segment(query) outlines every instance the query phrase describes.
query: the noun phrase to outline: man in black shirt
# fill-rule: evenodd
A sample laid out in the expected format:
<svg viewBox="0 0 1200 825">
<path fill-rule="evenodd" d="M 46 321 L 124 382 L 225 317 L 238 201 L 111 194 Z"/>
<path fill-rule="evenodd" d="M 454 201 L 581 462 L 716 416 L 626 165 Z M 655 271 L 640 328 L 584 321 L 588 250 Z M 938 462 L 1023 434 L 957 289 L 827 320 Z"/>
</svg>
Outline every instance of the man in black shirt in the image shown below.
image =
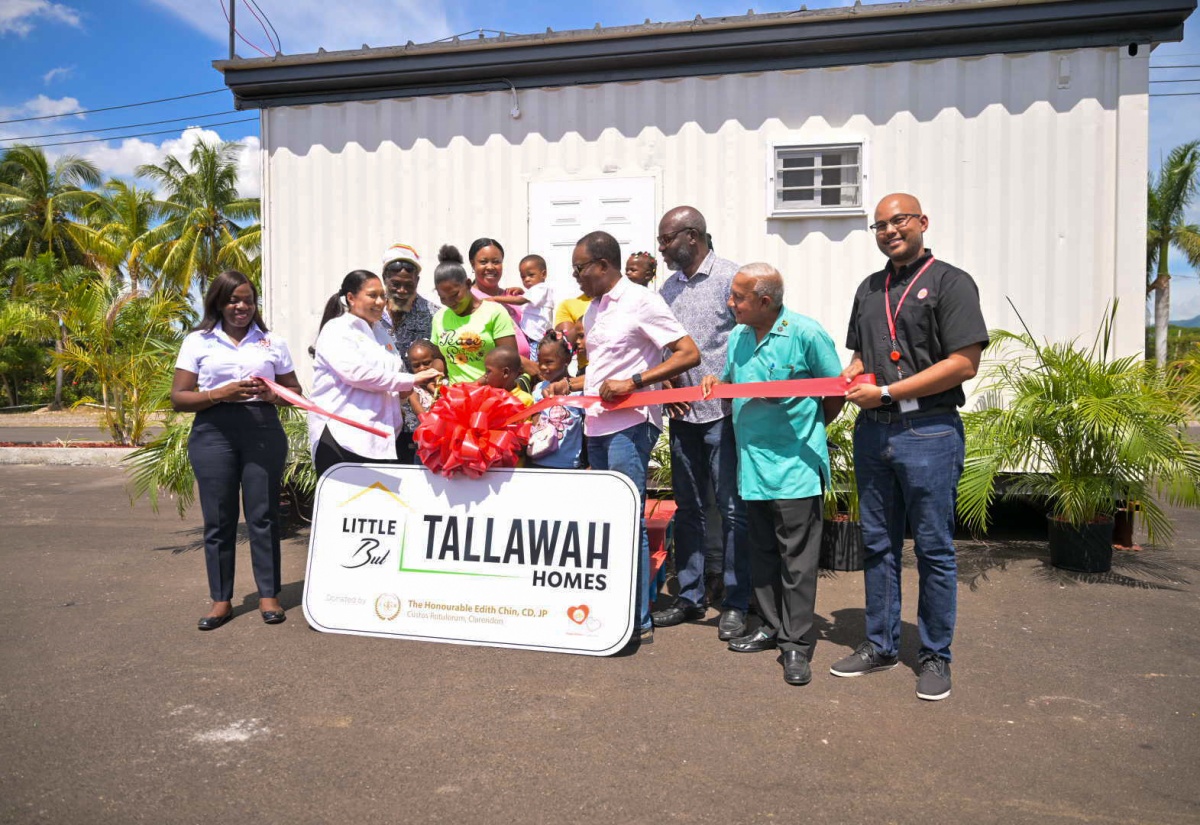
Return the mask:
<svg viewBox="0 0 1200 825">
<path fill-rule="evenodd" d="M 963 427 L 957 409 L 966 402 L 962 384 L 976 375 L 981 352 L 989 341 L 975 283 L 967 273 L 935 258 L 923 241 L 929 222 L 915 196 L 894 193 L 879 201 L 871 228 L 889 264 L 861 283 L 854 300 L 846 343 L 854 355 L 843 375 L 848 379 L 865 372 L 876 375 L 876 385 L 857 385 L 846 398 L 861 408 L 854 435 L 854 455 L 865 549 L 866 639 L 854 653 L 831 666 L 833 675 L 849 677 L 890 669 L 898 663 L 901 620 L 901 556 L 906 522 L 911 525 L 919 571 L 918 625 L 920 638 L 918 696 L 929 701 L 943 699 L 950 695 L 950 648 L 955 624 L 957 573 L 953 536 L 956 490 L 964 459 Z"/>
</svg>

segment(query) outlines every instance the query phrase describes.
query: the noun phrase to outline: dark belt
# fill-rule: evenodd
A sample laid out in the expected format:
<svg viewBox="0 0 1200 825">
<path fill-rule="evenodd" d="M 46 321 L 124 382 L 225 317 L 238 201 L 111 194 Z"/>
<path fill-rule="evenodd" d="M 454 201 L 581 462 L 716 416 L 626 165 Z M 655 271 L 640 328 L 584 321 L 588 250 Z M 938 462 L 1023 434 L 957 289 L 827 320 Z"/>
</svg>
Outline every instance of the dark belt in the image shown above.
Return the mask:
<svg viewBox="0 0 1200 825">
<path fill-rule="evenodd" d="M 935 416 L 957 415 L 957 410 L 953 408 L 938 408 L 926 410 L 919 410 L 909 413 L 903 413 L 894 407 L 889 409 L 881 409 L 861 410 L 860 414 L 878 423 L 889 424 L 898 423 Z"/>
</svg>

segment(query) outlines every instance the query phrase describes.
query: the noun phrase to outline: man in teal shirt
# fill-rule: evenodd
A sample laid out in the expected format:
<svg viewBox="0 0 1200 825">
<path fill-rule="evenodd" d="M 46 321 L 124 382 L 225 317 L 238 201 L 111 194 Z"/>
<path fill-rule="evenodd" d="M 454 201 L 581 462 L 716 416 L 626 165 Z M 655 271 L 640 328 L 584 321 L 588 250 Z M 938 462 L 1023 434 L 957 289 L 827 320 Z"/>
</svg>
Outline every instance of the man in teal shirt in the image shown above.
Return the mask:
<svg viewBox="0 0 1200 825">
<path fill-rule="evenodd" d="M 841 397 L 772 399 L 750 398 L 733 400 L 733 425 L 737 443 L 739 492 L 746 503 L 751 577 L 763 623 L 754 633 L 731 640 L 728 648 L 736 652 L 757 652 L 778 647 L 783 651 L 784 680 L 792 685 L 805 685 L 811 680 L 810 660 L 815 641 L 813 618 L 822 527 L 822 495 L 830 473 L 824 424 L 837 416 L 845 400 Z M 707 375 L 702 384 L 706 397 L 717 383 L 741 383 L 839 376 L 841 367 L 833 340 L 817 322 L 783 307 L 783 283 L 779 272 L 768 264 L 758 263 L 743 266 L 732 281 L 728 303 L 738 324 L 730 335 L 723 376 Z"/>
</svg>

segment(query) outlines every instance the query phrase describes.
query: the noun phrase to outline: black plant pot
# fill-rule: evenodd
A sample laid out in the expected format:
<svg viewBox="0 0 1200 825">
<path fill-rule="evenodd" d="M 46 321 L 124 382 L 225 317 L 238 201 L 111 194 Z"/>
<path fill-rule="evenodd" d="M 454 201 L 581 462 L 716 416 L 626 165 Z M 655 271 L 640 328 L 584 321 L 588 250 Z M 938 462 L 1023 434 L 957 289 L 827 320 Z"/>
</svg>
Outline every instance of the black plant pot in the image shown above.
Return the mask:
<svg viewBox="0 0 1200 825">
<path fill-rule="evenodd" d="M 826 570 L 843 571 L 858 571 L 863 569 L 864 550 L 860 522 L 845 520 L 826 520 L 823 525 L 822 540 L 819 561 L 819 567 Z"/>
<path fill-rule="evenodd" d="M 1111 518 L 1089 523 L 1079 527 L 1048 516 L 1048 533 L 1051 564 L 1057 568 L 1086 573 L 1101 573 L 1110 571 L 1112 562 L 1114 522 Z"/>
</svg>

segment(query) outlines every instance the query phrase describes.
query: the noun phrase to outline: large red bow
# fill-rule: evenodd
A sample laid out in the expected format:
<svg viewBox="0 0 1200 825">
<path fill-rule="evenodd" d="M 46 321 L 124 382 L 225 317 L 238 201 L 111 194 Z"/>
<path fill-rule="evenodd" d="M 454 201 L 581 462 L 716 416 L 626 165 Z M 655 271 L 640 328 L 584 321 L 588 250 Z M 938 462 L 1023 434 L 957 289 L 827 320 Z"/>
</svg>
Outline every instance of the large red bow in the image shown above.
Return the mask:
<svg viewBox="0 0 1200 825">
<path fill-rule="evenodd" d="M 531 426 L 529 420 L 508 422 L 526 409 L 525 405 L 510 393 L 497 388 L 470 383 L 461 383 L 447 387 L 422 418 L 413 436 L 421 460 L 426 467 L 447 477 L 459 471 L 471 477 L 479 477 L 490 468 L 516 467 L 529 438 Z"/>
</svg>

